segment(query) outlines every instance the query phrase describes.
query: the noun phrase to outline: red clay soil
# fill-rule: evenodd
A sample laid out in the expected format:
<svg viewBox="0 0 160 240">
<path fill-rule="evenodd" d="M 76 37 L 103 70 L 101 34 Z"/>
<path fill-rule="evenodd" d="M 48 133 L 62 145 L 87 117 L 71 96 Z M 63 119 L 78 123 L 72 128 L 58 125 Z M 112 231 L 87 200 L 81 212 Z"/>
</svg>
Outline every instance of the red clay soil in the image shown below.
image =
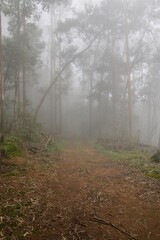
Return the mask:
<svg viewBox="0 0 160 240">
<path fill-rule="evenodd" d="M 26 170 L 23 163 L 23 167 L 19 173 L 13 176 L 9 175 L 0 175 L 0 240 L 24 240 L 92 240 L 104 240 L 109 239 L 117 240 L 128 239 L 151 240 L 160 240 L 160 182 L 143 176 L 140 172 L 115 161 L 110 160 L 105 156 L 95 150 L 92 146 L 79 144 L 73 144 L 66 148 L 57 161 L 50 159 L 48 163 L 46 159 L 40 159 L 36 158 L 25 161 Z"/>
</svg>

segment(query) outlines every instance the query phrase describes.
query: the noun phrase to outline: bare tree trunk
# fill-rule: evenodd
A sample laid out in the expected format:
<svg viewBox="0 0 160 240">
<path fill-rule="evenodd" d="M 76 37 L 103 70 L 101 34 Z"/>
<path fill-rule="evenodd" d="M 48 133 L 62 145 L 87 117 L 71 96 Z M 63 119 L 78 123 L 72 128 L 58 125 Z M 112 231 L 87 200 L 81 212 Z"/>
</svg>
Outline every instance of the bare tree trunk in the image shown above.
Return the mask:
<svg viewBox="0 0 160 240">
<path fill-rule="evenodd" d="M 96 58 L 96 54 L 101 40 L 99 40 L 97 44 L 95 54 L 94 52 L 93 58 L 93 62 L 91 66 L 91 73 L 89 81 L 89 136 L 92 137 L 93 129 L 93 78 L 95 71 Z M 90 58 L 91 56 L 92 58 L 91 54 L 92 56 L 92 52 L 90 50 Z"/>
<path fill-rule="evenodd" d="M 60 75 L 59 82 L 59 90 L 58 88 L 59 92 L 59 122 L 58 133 L 61 134 L 62 130 L 62 79 Z M 61 68 L 61 36 L 58 37 L 60 38 L 59 45 L 59 72 Z M 59 22 L 61 19 L 61 8 L 59 5 Z"/>
<path fill-rule="evenodd" d="M 55 16 L 53 3 L 51 3 L 50 8 L 50 82 L 51 84 L 54 80 L 54 75 L 53 70 L 54 66 L 53 59 L 54 43 L 53 40 L 54 42 L 54 33 L 53 29 L 54 21 Z M 54 103 L 53 96 L 53 90 L 51 90 L 50 95 L 50 130 L 53 134 L 53 126 L 54 128 L 53 123 L 54 123 L 53 119 L 53 115 L 57 113 L 53 113 L 53 101 Z"/>
<path fill-rule="evenodd" d="M 26 115 L 26 71 L 25 56 L 25 52 L 24 50 L 23 63 L 23 124 L 24 126 Z M 23 33 L 25 36 L 26 30 L 26 25 L 25 12 L 26 4 L 25 0 L 23 0 Z M 23 44 L 23 47 L 25 51 L 25 44 Z"/>
<path fill-rule="evenodd" d="M 2 11 L 1 13 L 2 6 L 2 2 L 0 2 L 0 131 L 1 137 L 2 137 L 4 129 L 4 84 L 3 67 L 3 56 L 2 39 L 2 17 L 1 15 Z"/>
<path fill-rule="evenodd" d="M 19 127 L 19 123 L 18 122 L 20 114 L 20 106 L 21 108 L 20 103 L 20 59 L 19 59 L 20 57 L 18 52 L 17 57 L 17 61 L 15 71 L 15 91 L 14 108 L 14 119 L 16 127 L 17 128 Z M 15 40 L 17 40 L 16 45 L 17 43 L 17 50 L 20 46 L 20 17 L 19 0 L 17 3 L 18 14 L 17 19 L 17 37 L 16 35 L 17 39 Z"/>
<path fill-rule="evenodd" d="M 129 1 L 125 0 L 125 39 L 126 55 L 126 70 L 127 80 L 128 96 L 128 119 L 129 135 L 129 141 L 132 142 L 132 111 L 132 96 L 131 79 L 131 66 L 130 61 L 129 44 L 129 32 L 128 19 L 128 15 L 127 10 L 128 2 Z"/>
<path fill-rule="evenodd" d="M 102 60 L 103 60 L 102 65 L 102 69 L 103 69 L 101 73 L 100 80 L 100 89 L 98 101 L 98 109 L 99 117 L 98 115 L 99 119 L 99 138 L 103 137 L 102 136 L 102 87 L 104 75 L 105 70 L 104 69 L 105 67 L 106 53 L 109 41 L 109 37 L 108 35 L 108 40 L 106 46 Z"/>
<path fill-rule="evenodd" d="M 92 70 L 90 78 L 89 87 L 90 91 L 89 89 L 89 136 L 92 137 L 92 132 L 93 118 L 93 95 L 92 97 L 93 93 L 93 70 Z"/>
<path fill-rule="evenodd" d="M 117 137 L 117 89 L 116 91 L 117 87 L 116 77 L 115 68 L 114 55 L 115 49 L 115 45 L 116 37 L 114 32 L 112 35 L 112 59 L 111 63 L 112 67 L 112 137 L 115 138 Z"/>
<path fill-rule="evenodd" d="M 60 76 L 59 83 L 59 134 L 63 133 L 62 132 L 62 80 Z"/>
<path fill-rule="evenodd" d="M 98 120 L 99 124 L 98 122 L 99 127 L 98 125 L 99 133 L 99 138 L 103 137 L 102 136 L 102 108 L 101 104 L 102 106 L 101 101 L 101 91 L 100 91 L 98 99 L 98 118 L 99 122 Z"/>
<path fill-rule="evenodd" d="M 57 128 L 58 123 L 56 122 L 58 122 L 57 117 L 57 84 L 55 84 L 54 87 L 54 133 L 57 133 L 57 129 L 58 127 Z M 53 64 L 53 68 L 54 76 L 56 75 L 56 71 L 57 55 L 56 57 L 57 51 L 57 47 L 56 43 L 55 34 L 53 36 L 54 49 Z M 54 7 L 54 26 L 56 26 L 56 12 Z"/>
</svg>

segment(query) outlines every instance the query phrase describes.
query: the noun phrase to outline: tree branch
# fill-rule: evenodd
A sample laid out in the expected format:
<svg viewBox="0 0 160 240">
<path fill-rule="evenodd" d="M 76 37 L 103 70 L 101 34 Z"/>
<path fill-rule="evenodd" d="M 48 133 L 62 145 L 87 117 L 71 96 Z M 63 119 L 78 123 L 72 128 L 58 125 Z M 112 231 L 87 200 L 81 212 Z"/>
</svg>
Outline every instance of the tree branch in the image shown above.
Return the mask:
<svg viewBox="0 0 160 240">
<path fill-rule="evenodd" d="M 127 232 L 120 228 L 114 224 L 112 224 L 112 223 L 102 219 L 95 217 L 91 219 L 90 220 L 94 222 L 98 222 L 100 224 L 109 226 L 117 230 L 128 237 L 130 237 L 128 238 L 134 240 L 138 240 L 138 239 L 132 236 Z"/>
<path fill-rule="evenodd" d="M 90 48 L 97 38 L 97 35 L 89 44 L 88 46 L 78 53 L 70 60 L 63 66 L 61 70 L 57 75 L 54 80 L 48 87 L 45 92 L 36 110 L 34 116 L 34 120 L 35 120 L 40 109 L 43 103 L 51 89 L 56 83 L 58 79 L 64 71 L 71 63 L 82 55 Z M 98 36 L 100 35 L 99 33 Z"/>
</svg>

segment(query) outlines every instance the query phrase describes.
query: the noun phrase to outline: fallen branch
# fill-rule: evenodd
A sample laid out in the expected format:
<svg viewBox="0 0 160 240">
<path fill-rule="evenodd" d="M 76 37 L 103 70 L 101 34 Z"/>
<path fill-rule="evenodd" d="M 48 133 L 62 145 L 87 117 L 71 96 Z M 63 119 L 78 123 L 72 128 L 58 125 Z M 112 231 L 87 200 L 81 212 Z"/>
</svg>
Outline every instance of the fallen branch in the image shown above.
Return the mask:
<svg viewBox="0 0 160 240">
<path fill-rule="evenodd" d="M 102 219 L 94 217 L 95 218 L 89 219 L 94 222 L 98 222 L 100 224 L 106 225 L 111 227 L 117 230 L 123 234 L 127 236 L 131 239 L 134 240 L 138 240 L 138 239 L 132 236 L 127 232 L 121 229 L 117 226 L 113 224 L 112 223 Z"/>
<path fill-rule="evenodd" d="M 45 148 L 49 147 L 48 146 L 52 141 L 52 137 L 49 137 L 45 145 Z"/>
</svg>

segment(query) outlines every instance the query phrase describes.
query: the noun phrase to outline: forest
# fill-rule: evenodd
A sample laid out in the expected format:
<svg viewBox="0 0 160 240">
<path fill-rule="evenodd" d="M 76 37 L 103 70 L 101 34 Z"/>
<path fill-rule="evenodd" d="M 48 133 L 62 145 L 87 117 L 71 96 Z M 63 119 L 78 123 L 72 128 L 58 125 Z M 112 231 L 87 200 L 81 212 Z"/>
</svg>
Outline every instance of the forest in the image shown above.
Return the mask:
<svg viewBox="0 0 160 240">
<path fill-rule="evenodd" d="M 123 1 L 103 1 L 99 4 L 85 5 L 84 9 L 74 9 L 70 1 L 61 3 L 42 1 L 2 1 L 1 18 L 1 114 L 1 134 L 8 132 L 13 128 L 19 131 L 25 130 L 31 122 L 37 119 L 45 126 L 46 130 L 58 136 L 105 138 L 107 137 L 129 139 L 129 141 L 138 141 L 145 144 L 157 145 L 159 140 L 159 88 L 159 6 L 158 1 L 131 1 L 127 3 Z"/>
<path fill-rule="evenodd" d="M 160 240 L 160 99 L 160 1 L 155 0 L 17 0 L 0 0 L 0 240 L 113 240 Z"/>
</svg>

